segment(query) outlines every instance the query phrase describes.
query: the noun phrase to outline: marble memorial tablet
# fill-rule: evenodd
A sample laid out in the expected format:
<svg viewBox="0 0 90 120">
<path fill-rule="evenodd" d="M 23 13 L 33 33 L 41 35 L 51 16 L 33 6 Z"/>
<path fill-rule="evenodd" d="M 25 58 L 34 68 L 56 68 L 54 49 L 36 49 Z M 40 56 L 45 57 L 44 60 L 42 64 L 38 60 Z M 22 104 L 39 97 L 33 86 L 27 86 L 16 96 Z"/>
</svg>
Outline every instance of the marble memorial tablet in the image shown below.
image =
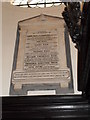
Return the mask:
<svg viewBox="0 0 90 120">
<path fill-rule="evenodd" d="M 23 86 L 28 85 L 33 85 L 54 84 L 59 84 L 60 88 L 68 88 L 71 81 L 71 76 L 70 69 L 71 68 L 67 67 L 66 53 L 65 46 L 64 34 L 65 30 L 64 26 L 64 22 L 62 18 L 45 15 L 44 16 L 43 14 L 38 16 L 25 20 L 19 22 L 19 30 L 18 28 L 19 36 L 19 42 L 18 49 L 16 57 L 17 58 L 16 61 L 12 74 L 12 80 L 13 90 L 16 91 L 22 89 Z"/>
</svg>

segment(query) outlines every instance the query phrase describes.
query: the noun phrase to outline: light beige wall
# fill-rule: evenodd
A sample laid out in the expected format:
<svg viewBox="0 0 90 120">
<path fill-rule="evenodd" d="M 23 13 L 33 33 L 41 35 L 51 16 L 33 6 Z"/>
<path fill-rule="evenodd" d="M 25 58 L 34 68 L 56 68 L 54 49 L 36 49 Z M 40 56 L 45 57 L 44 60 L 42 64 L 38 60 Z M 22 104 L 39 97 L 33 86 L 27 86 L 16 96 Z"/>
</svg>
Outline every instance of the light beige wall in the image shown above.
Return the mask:
<svg viewBox="0 0 90 120">
<path fill-rule="evenodd" d="M 29 9 L 25 8 L 22 8 L 15 6 L 10 5 L 10 3 L 5 3 L 5 1 L 2 5 L 2 58 L 3 62 L 2 67 L 2 84 L 3 82 L 2 87 L 2 95 L 9 95 L 9 90 L 11 74 L 13 61 L 14 49 L 16 37 L 17 25 L 18 21 L 31 17 L 35 16 L 36 15 L 42 14 L 42 13 L 55 16 L 61 16 L 61 11 L 63 11 L 63 7 L 62 6 L 47 8 L 44 9 L 40 8 L 31 8 L 33 9 L 27 8 Z"/>
<path fill-rule="evenodd" d="M 2 95 L 2 3 L 0 1 L 0 95 Z"/>
</svg>

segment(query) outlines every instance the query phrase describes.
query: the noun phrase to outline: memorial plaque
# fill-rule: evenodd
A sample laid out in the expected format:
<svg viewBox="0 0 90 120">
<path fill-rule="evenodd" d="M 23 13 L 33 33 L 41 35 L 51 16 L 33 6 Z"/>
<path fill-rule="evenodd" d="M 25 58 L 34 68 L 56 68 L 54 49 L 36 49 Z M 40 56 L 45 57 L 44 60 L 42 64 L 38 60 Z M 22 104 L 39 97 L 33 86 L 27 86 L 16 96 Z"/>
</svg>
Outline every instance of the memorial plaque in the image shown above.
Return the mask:
<svg viewBox="0 0 90 120">
<path fill-rule="evenodd" d="M 18 29 L 19 35 L 19 43 L 17 51 L 16 60 L 15 66 L 14 66 L 12 74 L 12 82 L 13 90 L 16 91 L 20 91 L 24 85 L 46 85 L 57 84 L 61 87 L 59 88 L 68 88 L 71 81 L 71 76 L 70 69 L 71 68 L 67 67 L 66 53 L 65 46 L 64 33 L 65 29 L 64 26 L 64 22 L 62 18 L 45 15 L 44 16 L 43 14 L 38 16 L 25 20 L 19 22 L 19 31 Z"/>
</svg>

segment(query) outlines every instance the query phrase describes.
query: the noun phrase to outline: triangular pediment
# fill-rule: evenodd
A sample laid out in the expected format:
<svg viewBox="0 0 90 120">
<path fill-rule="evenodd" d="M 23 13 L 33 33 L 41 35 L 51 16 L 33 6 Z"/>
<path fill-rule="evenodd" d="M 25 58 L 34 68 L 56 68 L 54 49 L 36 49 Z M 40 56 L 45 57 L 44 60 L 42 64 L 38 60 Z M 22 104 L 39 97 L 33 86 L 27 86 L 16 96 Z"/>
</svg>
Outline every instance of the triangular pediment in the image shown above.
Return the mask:
<svg viewBox="0 0 90 120">
<path fill-rule="evenodd" d="M 22 25 L 20 26 L 25 25 L 34 23 L 45 22 L 45 21 L 52 22 L 56 22 L 62 20 L 63 20 L 63 18 L 54 16 L 52 16 L 44 14 L 39 14 L 41 15 L 36 16 L 23 20 L 19 22 L 19 25 Z"/>
</svg>

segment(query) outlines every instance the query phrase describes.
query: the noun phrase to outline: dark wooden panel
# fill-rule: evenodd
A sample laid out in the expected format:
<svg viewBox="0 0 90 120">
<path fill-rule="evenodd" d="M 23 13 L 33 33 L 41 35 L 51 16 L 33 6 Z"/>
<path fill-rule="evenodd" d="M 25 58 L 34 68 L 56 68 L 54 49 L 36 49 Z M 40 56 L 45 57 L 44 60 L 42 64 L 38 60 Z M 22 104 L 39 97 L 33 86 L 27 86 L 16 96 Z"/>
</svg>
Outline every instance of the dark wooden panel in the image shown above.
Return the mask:
<svg viewBox="0 0 90 120">
<path fill-rule="evenodd" d="M 39 119 L 66 119 L 64 120 L 70 119 L 68 120 L 74 119 L 72 120 L 76 119 L 77 120 L 81 118 L 84 119 L 84 120 L 89 118 L 90 116 L 89 111 L 90 113 L 90 108 L 88 100 L 84 98 L 81 97 L 83 96 L 46 96 L 34 97 L 30 97 L 26 96 L 28 97 L 3 97 L 2 100 L 3 109 L 2 120 L 19 120 L 23 119 L 21 120 Z"/>
</svg>

